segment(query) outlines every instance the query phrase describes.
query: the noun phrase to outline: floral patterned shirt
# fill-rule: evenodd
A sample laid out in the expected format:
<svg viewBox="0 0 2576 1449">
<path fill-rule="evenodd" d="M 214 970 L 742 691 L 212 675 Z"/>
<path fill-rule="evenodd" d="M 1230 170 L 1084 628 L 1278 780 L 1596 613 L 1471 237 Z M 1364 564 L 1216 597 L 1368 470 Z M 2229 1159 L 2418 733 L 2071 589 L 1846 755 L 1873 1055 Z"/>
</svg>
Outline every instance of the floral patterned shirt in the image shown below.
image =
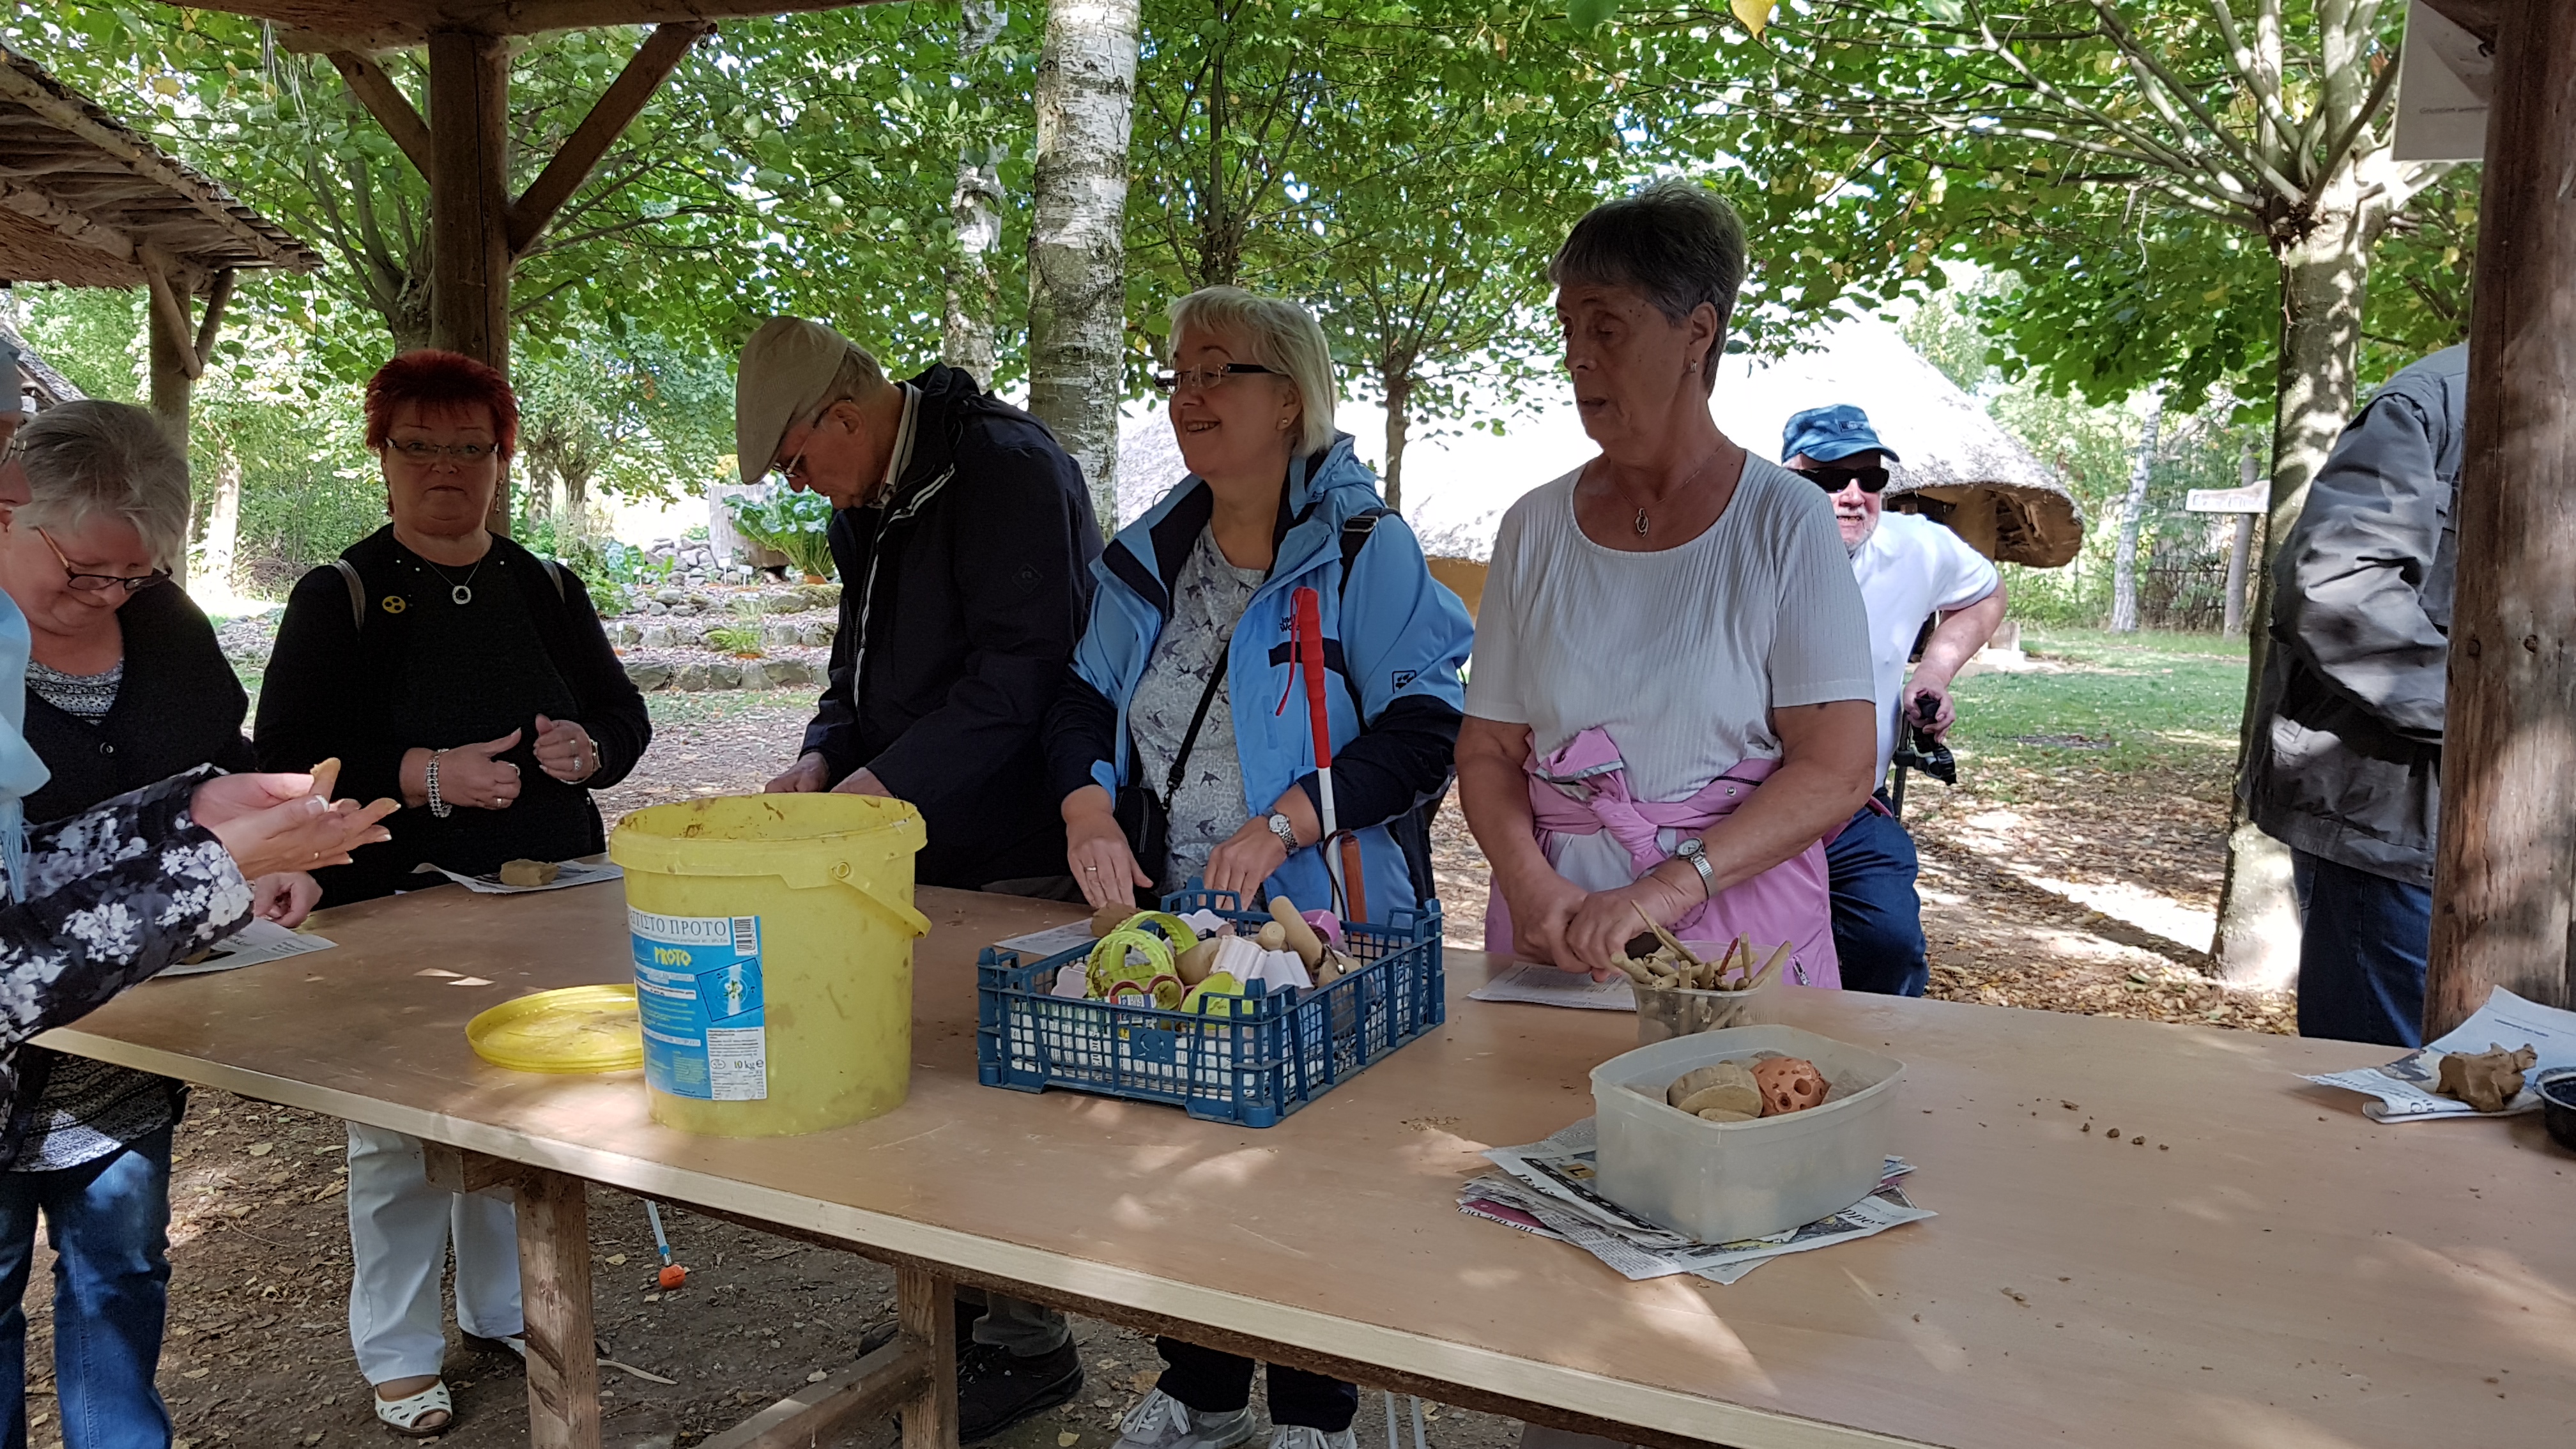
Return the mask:
<svg viewBox="0 0 2576 1449">
<path fill-rule="evenodd" d="M 252 890 L 219 840 L 187 814 L 193 788 L 212 772 L 200 770 L 109 800 L 89 812 L 29 830 L 24 901 L 0 903 L 0 1101 L 8 1102 L 8 1132 L 0 1144 L 0 1166 L 16 1154 L 33 1107 L 18 1095 L 19 1046 L 44 1030 L 76 1021 L 127 988 L 239 929 L 251 917 Z"/>
</svg>

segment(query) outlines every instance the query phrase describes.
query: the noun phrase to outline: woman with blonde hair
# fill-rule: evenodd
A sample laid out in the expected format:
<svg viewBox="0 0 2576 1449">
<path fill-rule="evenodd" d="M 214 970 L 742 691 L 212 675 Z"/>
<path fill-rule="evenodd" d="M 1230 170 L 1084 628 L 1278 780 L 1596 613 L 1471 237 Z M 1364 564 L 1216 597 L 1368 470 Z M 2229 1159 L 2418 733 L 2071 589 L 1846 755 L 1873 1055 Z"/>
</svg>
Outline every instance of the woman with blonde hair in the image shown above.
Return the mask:
<svg viewBox="0 0 2576 1449">
<path fill-rule="evenodd" d="M 1304 697 L 1278 710 L 1295 678 L 1292 621 L 1299 592 L 1315 594 L 1323 639 L 1336 826 L 1355 835 L 1370 919 L 1432 908 L 1426 819 L 1448 785 L 1472 627 L 1458 598 L 1431 579 L 1419 545 L 1331 421 L 1337 396 L 1327 343 L 1315 318 L 1299 305 L 1221 286 L 1190 294 L 1171 307 L 1170 374 L 1160 379 L 1188 477 L 1113 540 L 1096 564 L 1092 618 L 1050 722 L 1049 747 L 1074 876 L 1095 908 L 1184 887 L 1195 877 L 1252 905 L 1285 895 L 1304 911 L 1336 906 L 1323 846 L 1315 745 Z M 1121 1449 L 1220 1449 L 1249 1437 L 1251 1360 L 1166 1339 L 1161 1382 L 1123 1421 Z M 1350 1449 L 1357 1390 L 1347 1383 L 1274 1365 L 1268 1378 L 1274 1449 Z"/>
</svg>

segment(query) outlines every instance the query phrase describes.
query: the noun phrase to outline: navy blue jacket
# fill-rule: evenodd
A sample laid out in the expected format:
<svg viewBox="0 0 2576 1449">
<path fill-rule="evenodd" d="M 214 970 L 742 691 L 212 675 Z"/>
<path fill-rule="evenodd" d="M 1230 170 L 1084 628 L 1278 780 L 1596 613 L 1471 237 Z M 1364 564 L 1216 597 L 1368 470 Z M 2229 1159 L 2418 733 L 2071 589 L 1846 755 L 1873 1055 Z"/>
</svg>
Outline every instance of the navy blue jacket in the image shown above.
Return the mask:
<svg viewBox="0 0 2576 1449">
<path fill-rule="evenodd" d="M 1061 821 L 1039 739 L 1087 617 L 1100 534 L 1079 467 L 1038 420 L 989 396 L 964 371 L 937 365 L 910 381 L 920 395 L 911 457 L 883 506 L 838 510 L 828 537 L 844 585 L 828 680 L 802 748 L 823 755 L 833 784 L 864 767 L 925 817 L 927 843 L 915 862 L 922 883 L 973 889 L 991 882 L 1067 872 Z"/>
</svg>

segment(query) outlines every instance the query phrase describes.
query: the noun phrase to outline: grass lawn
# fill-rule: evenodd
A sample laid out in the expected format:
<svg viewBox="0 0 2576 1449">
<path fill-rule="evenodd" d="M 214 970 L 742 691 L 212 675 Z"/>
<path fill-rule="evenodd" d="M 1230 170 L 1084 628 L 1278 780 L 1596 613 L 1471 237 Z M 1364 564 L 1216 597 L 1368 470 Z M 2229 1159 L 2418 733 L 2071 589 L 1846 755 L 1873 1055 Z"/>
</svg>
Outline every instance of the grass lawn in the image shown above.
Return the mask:
<svg viewBox="0 0 2576 1449">
<path fill-rule="evenodd" d="M 2089 768 L 2123 774 L 2172 771 L 2221 789 L 2233 768 L 2245 688 L 2245 642 L 2204 634 L 2024 629 L 2023 649 L 2042 668 L 2026 673 L 1990 673 L 1967 680 L 1957 686 L 1958 722 L 1950 736 L 1967 781 L 1992 799 L 2004 777 L 2023 770 L 2051 774 Z"/>
</svg>

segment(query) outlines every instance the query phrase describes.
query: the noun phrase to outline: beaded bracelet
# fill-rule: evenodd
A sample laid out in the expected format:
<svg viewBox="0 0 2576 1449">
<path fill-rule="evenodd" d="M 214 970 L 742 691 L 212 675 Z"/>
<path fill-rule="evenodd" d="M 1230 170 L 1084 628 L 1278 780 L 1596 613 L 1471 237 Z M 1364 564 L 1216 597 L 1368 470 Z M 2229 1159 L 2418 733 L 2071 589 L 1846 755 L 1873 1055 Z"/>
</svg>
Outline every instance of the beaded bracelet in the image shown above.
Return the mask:
<svg viewBox="0 0 2576 1449">
<path fill-rule="evenodd" d="M 439 782 L 439 759 L 444 750 L 432 750 L 428 760 L 425 773 L 425 794 L 433 817 L 443 819 L 451 816 L 453 807 L 442 799 Z"/>
</svg>

